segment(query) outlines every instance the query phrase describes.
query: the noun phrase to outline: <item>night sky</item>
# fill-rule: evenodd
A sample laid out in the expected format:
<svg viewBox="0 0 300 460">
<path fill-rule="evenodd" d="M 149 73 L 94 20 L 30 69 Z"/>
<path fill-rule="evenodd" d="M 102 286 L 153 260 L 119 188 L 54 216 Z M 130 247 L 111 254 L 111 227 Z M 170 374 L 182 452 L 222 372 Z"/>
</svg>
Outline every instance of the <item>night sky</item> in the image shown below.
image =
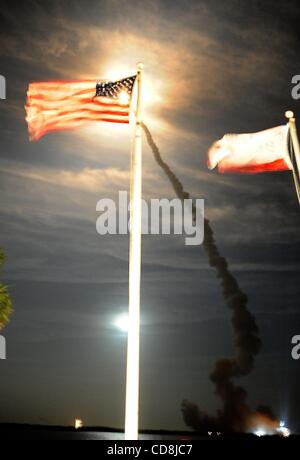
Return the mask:
<svg viewBox="0 0 300 460">
<path fill-rule="evenodd" d="M 248 308 L 255 316 L 263 346 L 250 375 L 235 382 L 248 390 L 250 406 L 269 405 L 278 418 L 286 420 L 292 429 L 300 431 L 300 363 L 291 359 L 291 338 L 300 332 L 299 296 L 300 214 L 290 172 L 255 175 L 221 175 L 206 168 L 207 148 L 226 133 L 255 132 L 285 123 L 284 112 L 292 108 L 300 118 L 300 103 L 291 98 L 291 78 L 299 73 L 299 1 L 249 1 L 144 1 L 98 0 L 0 1 L 0 73 L 7 78 L 7 101 L 0 101 L 0 245 L 8 256 L 3 277 L 13 297 L 14 312 L 9 325 L 1 332 L 7 339 L 7 361 L 0 361 L 0 422 L 20 422 L 68 425 L 77 415 L 88 425 L 122 427 L 124 423 L 126 347 L 126 334 L 115 327 L 115 320 L 128 309 L 128 236 L 99 236 L 96 232 L 96 202 L 103 197 L 117 199 L 118 191 L 129 190 L 130 132 L 128 126 L 94 124 L 78 131 L 50 134 L 37 143 L 29 143 L 24 108 L 28 84 L 32 81 L 95 78 L 115 79 L 134 75 L 138 60 L 145 63 L 145 120 L 165 161 L 194 198 L 205 198 L 206 215 L 210 220 L 219 249 L 249 300 Z M 182 236 L 145 236 L 143 240 L 141 395 L 141 428 L 187 429 L 181 411 L 181 401 L 188 399 L 213 415 L 221 404 L 209 376 L 216 360 L 234 354 L 231 314 L 224 301 L 219 280 L 202 247 L 186 246 Z M 144 141 L 144 198 L 175 198 L 174 190 Z"/>
</svg>

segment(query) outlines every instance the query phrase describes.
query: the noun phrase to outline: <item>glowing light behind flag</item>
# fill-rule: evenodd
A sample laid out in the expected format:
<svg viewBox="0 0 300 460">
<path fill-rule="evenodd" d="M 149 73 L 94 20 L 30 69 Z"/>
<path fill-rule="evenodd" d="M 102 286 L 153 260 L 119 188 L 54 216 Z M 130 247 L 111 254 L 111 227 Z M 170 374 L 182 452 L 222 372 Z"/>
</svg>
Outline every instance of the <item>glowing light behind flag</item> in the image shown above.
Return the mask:
<svg viewBox="0 0 300 460">
<path fill-rule="evenodd" d="M 227 134 L 220 140 L 213 144 L 208 153 L 208 167 L 211 169 L 218 167 L 219 172 L 224 173 L 249 173 L 251 174 L 270 171 L 277 171 L 292 170 L 292 164 L 289 156 L 288 145 L 288 125 L 283 125 L 277 127 L 256 133 L 250 134 Z"/>
<path fill-rule="evenodd" d="M 97 121 L 126 124 L 129 124 L 130 106 L 130 101 L 132 88 L 128 88 L 128 98 L 124 93 L 124 89 L 120 87 L 120 98 L 116 97 L 116 93 L 111 97 L 104 96 L 96 97 L 97 80 L 87 80 L 83 81 L 58 81 L 34 83 L 30 84 L 27 95 L 26 114 L 26 120 L 28 124 L 30 139 L 36 141 L 49 132 L 65 130 L 76 129 L 88 123 Z"/>
</svg>

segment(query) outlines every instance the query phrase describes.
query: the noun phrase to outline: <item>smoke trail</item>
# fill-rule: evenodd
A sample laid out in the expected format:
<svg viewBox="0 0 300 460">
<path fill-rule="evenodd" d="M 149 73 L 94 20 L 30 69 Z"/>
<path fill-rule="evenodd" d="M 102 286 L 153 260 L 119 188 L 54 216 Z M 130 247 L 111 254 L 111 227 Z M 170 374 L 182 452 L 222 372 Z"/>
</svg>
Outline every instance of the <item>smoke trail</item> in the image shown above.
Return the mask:
<svg viewBox="0 0 300 460">
<path fill-rule="evenodd" d="M 228 359 L 221 359 L 217 361 L 215 367 L 210 376 L 211 381 L 216 385 L 216 394 L 222 399 L 223 407 L 214 418 L 199 410 L 197 406 L 187 401 L 183 401 L 182 410 L 185 421 L 187 425 L 198 431 L 216 430 L 221 431 L 237 431 L 242 432 L 247 430 L 257 416 L 261 416 L 272 419 L 269 409 L 264 408 L 253 414 L 246 402 L 248 393 L 241 387 L 235 386 L 231 379 L 248 375 L 254 367 L 254 360 L 261 348 L 262 344 L 258 334 L 258 327 L 254 317 L 247 309 L 248 298 L 246 294 L 241 290 L 237 281 L 229 269 L 227 261 L 219 252 L 209 220 L 205 219 L 204 249 L 208 257 L 210 266 L 215 268 L 218 277 L 221 281 L 223 296 L 228 306 L 232 311 L 232 322 L 234 334 L 235 357 Z M 154 155 L 155 160 L 165 173 L 169 179 L 178 198 L 182 200 L 190 198 L 190 194 L 184 190 L 183 185 L 162 158 L 161 154 L 147 126 L 142 124 L 149 145 Z M 195 207 L 193 213 L 195 218 Z"/>
</svg>

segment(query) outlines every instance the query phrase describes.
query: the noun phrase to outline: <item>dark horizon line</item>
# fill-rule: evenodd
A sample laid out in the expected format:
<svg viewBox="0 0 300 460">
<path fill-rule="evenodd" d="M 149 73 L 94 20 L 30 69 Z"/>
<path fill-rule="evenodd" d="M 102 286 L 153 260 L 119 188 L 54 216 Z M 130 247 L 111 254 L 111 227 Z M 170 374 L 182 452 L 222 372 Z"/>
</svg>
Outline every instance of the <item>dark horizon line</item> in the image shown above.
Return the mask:
<svg viewBox="0 0 300 460">
<path fill-rule="evenodd" d="M 28 430 L 29 431 L 45 431 L 76 432 L 80 433 L 91 432 L 116 433 L 124 433 L 124 429 L 98 426 L 87 426 L 77 429 L 70 425 L 48 425 L 24 423 L 15 423 L 0 423 L 0 433 L 13 430 L 20 431 Z M 151 434 L 166 435 L 191 436 L 206 436 L 214 438 L 217 432 L 212 432 L 210 430 L 201 432 L 196 431 L 180 430 L 154 429 L 142 429 L 138 432 L 143 435 Z M 221 439 L 228 436 L 243 437 L 253 437 L 257 438 L 256 434 L 243 432 L 239 433 L 232 432 L 230 433 L 224 432 L 219 436 Z M 263 438 L 275 438 L 273 437 L 282 438 L 277 433 L 273 435 L 267 435 Z M 294 433 L 289 437 L 296 437 L 300 436 L 298 433 Z M 209 436 L 209 432 L 211 432 L 212 436 Z"/>
</svg>

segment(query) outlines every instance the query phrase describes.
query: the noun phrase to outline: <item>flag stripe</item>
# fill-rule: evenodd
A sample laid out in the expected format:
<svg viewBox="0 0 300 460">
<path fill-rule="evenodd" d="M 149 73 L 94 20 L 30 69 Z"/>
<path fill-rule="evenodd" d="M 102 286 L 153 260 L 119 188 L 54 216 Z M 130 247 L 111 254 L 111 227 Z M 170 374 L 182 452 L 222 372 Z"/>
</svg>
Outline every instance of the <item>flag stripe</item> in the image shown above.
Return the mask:
<svg viewBox="0 0 300 460">
<path fill-rule="evenodd" d="M 37 88 L 30 85 L 30 93 L 33 97 L 38 98 L 44 99 L 45 97 L 49 98 L 53 98 L 55 100 L 59 99 L 59 95 L 61 94 L 63 99 L 65 99 L 69 96 L 65 96 L 66 94 L 70 94 L 74 97 L 85 95 L 89 94 L 94 96 L 94 91 L 91 90 L 91 88 L 84 89 L 74 92 L 74 89 L 70 88 L 66 88 L 63 92 L 61 86 L 59 87 L 47 88 Z"/>
<path fill-rule="evenodd" d="M 32 139 L 36 140 L 36 141 L 43 137 L 46 134 L 53 132 L 62 131 L 67 129 L 72 130 L 76 129 L 85 125 L 92 119 L 83 117 L 79 117 L 74 119 L 67 124 L 55 123 L 48 123 L 46 127 L 41 130 L 35 130 L 32 132 L 29 130 Z M 107 118 L 101 117 L 96 118 L 92 121 L 97 121 L 122 124 L 129 124 L 129 118 L 123 120 L 106 117 Z"/>
<path fill-rule="evenodd" d="M 82 104 L 89 105 L 93 107 L 101 107 L 105 108 L 109 106 L 109 107 L 125 109 L 129 110 L 129 104 L 118 104 L 114 102 L 107 102 L 109 101 L 102 102 L 96 99 L 94 100 L 91 98 L 87 98 L 79 100 L 74 99 L 70 100 L 69 98 L 68 106 L 77 106 L 81 107 Z M 30 108 L 38 110 L 55 110 L 61 107 L 66 107 L 65 100 L 58 101 L 60 100 L 52 100 L 54 101 L 45 100 L 44 102 L 40 102 L 30 101 Z"/>
<path fill-rule="evenodd" d="M 128 110 L 126 111 L 108 110 L 101 109 L 101 110 L 92 107 L 90 108 L 76 108 L 72 110 L 58 111 L 48 111 L 48 113 L 49 119 L 59 117 L 62 119 L 73 118 L 77 116 L 77 114 L 86 114 L 88 118 L 93 118 L 94 116 L 97 117 L 97 115 L 112 115 L 124 117 L 128 117 Z"/>
<path fill-rule="evenodd" d="M 268 172 L 285 171 L 290 169 L 285 160 L 277 160 L 273 162 L 254 165 L 244 166 L 239 167 L 228 164 L 224 161 L 218 165 L 218 171 L 221 173 L 234 173 L 251 174 L 255 174 L 259 173 Z"/>
<path fill-rule="evenodd" d="M 54 117 L 50 120 L 48 124 L 51 125 L 60 124 L 71 123 L 74 121 L 80 120 L 83 121 L 83 120 L 90 121 L 98 121 L 104 119 L 102 118 L 109 119 L 109 118 L 113 121 L 118 121 L 116 120 L 124 121 L 128 123 L 129 119 L 129 117 L 125 118 L 119 118 L 119 116 L 112 113 L 110 114 L 99 114 L 95 115 L 88 113 L 84 114 L 86 115 L 79 114 L 76 116 L 71 116 L 67 118 L 67 116 L 66 115 L 64 119 L 58 121 L 58 119 Z"/>
</svg>

